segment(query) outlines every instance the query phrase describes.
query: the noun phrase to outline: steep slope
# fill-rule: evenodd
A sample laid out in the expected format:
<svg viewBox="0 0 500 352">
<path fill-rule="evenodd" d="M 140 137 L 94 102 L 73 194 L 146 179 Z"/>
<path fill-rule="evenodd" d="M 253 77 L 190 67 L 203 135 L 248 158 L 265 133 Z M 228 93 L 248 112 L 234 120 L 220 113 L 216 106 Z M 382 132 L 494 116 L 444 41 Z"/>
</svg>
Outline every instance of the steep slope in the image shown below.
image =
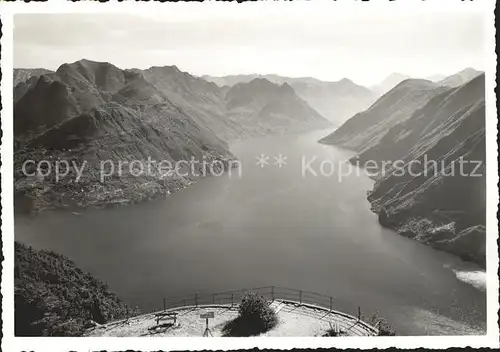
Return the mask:
<svg viewBox="0 0 500 352">
<path fill-rule="evenodd" d="M 314 109 L 334 124 L 339 125 L 354 114 L 367 108 L 375 99 L 375 95 L 367 88 L 356 84 L 348 79 L 343 79 L 337 82 L 329 82 L 323 81 L 310 77 L 293 78 L 270 74 L 266 75 L 237 75 L 220 77 L 202 76 L 207 80 L 215 83 L 221 87 L 226 86 L 233 86 L 238 83 L 247 83 L 257 78 L 265 79 L 273 83 L 281 85 L 286 83 L 292 87 L 300 98 L 304 100 Z"/>
<path fill-rule="evenodd" d="M 267 134 L 282 132 L 282 120 L 273 120 L 272 118 L 256 121 L 252 119 L 244 119 L 241 115 L 232 113 L 232 108 L 228 103 L 227 93 L 232 89 L 228 87 L 220 88 L 214 83 L 181 71 L 176 66 L 167 66 L 163 67 L 155 67 L 145 70 L 133 70 L 143 74 L 146 80 L 158 89 L 173 103 L 189 115 L 201 126 L 211 131 L 224 140 L 231 140 Z M 284 127 L 290 132 L 302 130 L 304 126 L 301 120 L 289 115 L 288 120 L 289 124 Z M 285 115 L 295 113 L 290 109 L 281 113 Z M 271 95 L 269 99 L 277 99 Z M 289 104 L 284 100 L 284 105 Z M 267 126 L 263 130 L 262 125 Z"/>
<path fill-rule="evenodd" d="M 69 259 L 53 252 L 35 250 L 15 241 L 15 261 L 14 265 L 15 293 L 15 336 L 77 336 L 82 334 L 91 321 L 102 324 L 114 319 L 118 319 L 127 316 L 129 310 L 125 303 L 103 283 L 81 270 Z"/>
<path fill-rule="evenodd" d="M 376 145 L 383 137 L 390 128 L 407 119 L 417 110 L 422 107 L 432 98 L 448 89 L 446 88 L 437 86 L 433 83 L 429 81 L 416 79 L 409 79 L 402 82 L 384 95 L 365 111 L 358 113 L 348 120 L 340 127 L 331 134 L 323 138 L 320 142 L 327 144 L 333 144 L 347 149 L 351 149 L 358 152 L 362 152 Z"/>
<path fill-rule="evenodd" d="M 473 79 L 483 73 L 472 68 L 467 68 L 457 73 L 447 77 L 437 82 L 437 84 L 444 86 L 452 87 L 454 88 L 462 85 Z"/>
<path fill-rule="evenodd" d="M 486 210 L 485 159 L 485 83 L 483 74 L 457 88 L 447 90 L 437 95 L 421 108 L 417 110 L 407 119 L 401 121 L 392 127 L 378 142 L 362 152 L 359 156 L 359 160 L 392 161 L 392 165 L 382 170 L 368 198 L 372 205 L 372 209 L 379 214 L 379 220 L 382 225 L 395 229 L 402 234 L 455 254 L 484 266 L 485 262 L 485 214 Z"/>
<path fill-rule="evenodd" d="M 329 122 L 313 109 L 305 102 L 299 98 L 292 87 L 286 83 L 281 86 L 270 82 L 267 79 L 257 78 L 248 83 L 238 83 L 226 92 L 226 105 L 229 111 L 229 115 L 234 119 L 238 119 L 251 126 L 264 135 L 269 131 L 280 133 L 318 128 L 323 128 L 328 126 Z"/>
<path fill-rule="evenodd" d="M 225 143 L 211 131 L 196 123 L 193 118 L 173 103 L 158 89 L 147 81 L 141 73 L 122 70 L 110 64 L 83 60 L 70 64 L 64 64 L 58 69 L 53 78 L 41 76 L 35 85 L 14 105 L 14 126 L 16 143 L 15 164 L 16 204 L 33 212 L 48 207 L 102 205 L 113 203 L 129 203 L 169 193 L 183 187 L 196 177 L 192 171 L 187 177 L 166 171 L 160 172 L 160 162 L 166 161 L 171 165 L 179 160 L 205 160 L 210 163 L 220 160 L 226 165 L 226 161 L 232 157 Z M 26 177 L 22 169 L 23 161 L 32 159 L 38 162 L 42 160 L 65 160 L 85 169 L 76 183 L 76 171 L 73 167 L 63 180 L 57 180 L 54 171 L 45 176 L 35 175 Z M 103 178 L 104 173 L 110 173 L 114 167 L 113 176 Z M 198 175 L 202 168 L 199 163 L 195 168 Z M 32 173 L 34 165 L 27 172 Z M 103 171 L 103 163 L 108 169 Z"/>
<path fill-rule="evenodd" d="M 181 71 L 175 66 L 165 66 L 161 67 L 152 67 L 146 70 L 139 70 L 135 69 L 134 71 L 142 74 L 146 81 L 162 92 L 167 99 L 180 108 L 184 112 L 193 118 L 195 122 L 204 128 L 211 131 L 224 140 L 230 140 L 238 138 L 241 134 L 245 133 L 244 127 L 239 123 L 227 118 L 223 91 L 215 84 Z"/>
<path fill-rule="evenodd" d="M 379 142 L 367 150 L 359 154 L 358 159 L 362 162 L 369 160 L 373 160 L 377 161 L 387 160 L 391 161 L 403 158 L 409 150 L 417 144 L 423 147 L 423 143 L 430 143 L 438 138 L 444 123 L 449 123 L 453 119 L 457 118 L 463 114 L 465 107 L 473 105 L 484 98 L 484 77 L 483 80 L 475 80 L 469 85 L 464 86 L 459 89 L 451 89 L 435 96 L 424 106 L 420 109 L 416 110 L 408 120 L 404 120 L 388 130 Z"/>
<path fill-rule="evenodd" d="M 484 75 L 480 75 L 464 85 L 447 92 L 430 102 L 407 121 L 389 131 L 385 143 L 382 142 L 377 154 L 382 158 L 393 158 L 399 154 L 402 166 L 399 170 L 393 167 L 377 181 L 369 198 L 375 211 L 379 213 L 380 224 L 394 228 L 405 235 L 430 244 L 435 247 L 455 253 L 466 259 L 485 266 L 485 216 L 486 212 L 485 155 L 485 124 Z M 391 140 L 389 136 L 393 136 L 391 146 L 386 145 Z M 398 140 L 394 138 L 399 135 L 404 137 Z M 390 150 L 398 150 L 397 154 Z"/>
</svg>

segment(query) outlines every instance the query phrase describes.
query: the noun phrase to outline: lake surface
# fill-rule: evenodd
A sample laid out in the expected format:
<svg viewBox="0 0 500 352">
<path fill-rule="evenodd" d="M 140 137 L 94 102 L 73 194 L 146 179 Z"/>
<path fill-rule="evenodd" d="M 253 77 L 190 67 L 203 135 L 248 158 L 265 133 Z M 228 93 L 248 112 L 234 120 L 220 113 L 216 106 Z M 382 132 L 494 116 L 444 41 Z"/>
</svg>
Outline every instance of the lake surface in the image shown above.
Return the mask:
<svg viewBox="0 0 500 352">
<path fill-rule="evenodd" d="M 486 329 L 486 295 L 484 291 L 458 278 L 456 273 L 480 270 L 476 266 L 380 227 L 375 214 L 370 211 L 366 195 L 374 183 L 361 170 L 353 168 L 351 175 L 338 176 L 350 166 L 344 162 L 354 153 L 317 143 L 329 131 L 316 131 L 298 135 L 260 138 L 233 143 L 231 150 L 242 160 L 241 176 L 233 169 L 230 175 L 205 178 L 190 187 L 167 198 L 118 209 L 87 210 L 76 216 L 70 212 L 47 212 L 35 217 L 16 217 L 15 234 L 17 240 L 37 248 L 50 249 L 68 256 L 81 267 L 103 280 L 128 303 L 144 310 L 160 308 L 164 296 L 214 292 L 273 285 L 312 291 L 341 298 L 362 307 L 363 314 L 368 316 L 377 311 L 391 323 L 399 334 L 449 334 L 484 333 Z M 255 164 L 260 154 L 271 157 L 263 168 Z M 274 157 L 280 154 L 287 157 L 286 165 L 276 166 Z M 303 176 L 302 161 L 312 161 L 311 167 Z M 319 174 L 322 161 L 324 175 Z"/>
</svg>

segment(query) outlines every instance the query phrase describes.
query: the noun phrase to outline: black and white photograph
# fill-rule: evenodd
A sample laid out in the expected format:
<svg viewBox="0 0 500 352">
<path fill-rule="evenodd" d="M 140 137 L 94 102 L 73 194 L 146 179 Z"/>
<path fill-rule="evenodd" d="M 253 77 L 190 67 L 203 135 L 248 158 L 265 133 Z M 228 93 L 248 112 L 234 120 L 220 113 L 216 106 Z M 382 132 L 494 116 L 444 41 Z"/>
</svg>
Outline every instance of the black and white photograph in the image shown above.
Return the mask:
<svg viewBox="0 0 500 352">
<path fill-rule="evenodd" d="M 484 347 L 498 345 L 498 220 L 497 117 L 495 103 L 494 1 L 451 1 L 448 10 L 431 1 L 403 3 L 373 0 L 368 4 L 352 0 L 352 8 L 343 2 L 173 3 L 154 4 L 50 2 L 31 6 L 2 3 L 2 233 L 4 258 L 2 284 L 5 329 L 13 351 L 42 348 L 40 341 L 73 350 L 185 347 L 228 349 L 233 346 L 281 346 L 274 337 L 292 337 L 305 346 L 368 347 Z"/>
</svg>

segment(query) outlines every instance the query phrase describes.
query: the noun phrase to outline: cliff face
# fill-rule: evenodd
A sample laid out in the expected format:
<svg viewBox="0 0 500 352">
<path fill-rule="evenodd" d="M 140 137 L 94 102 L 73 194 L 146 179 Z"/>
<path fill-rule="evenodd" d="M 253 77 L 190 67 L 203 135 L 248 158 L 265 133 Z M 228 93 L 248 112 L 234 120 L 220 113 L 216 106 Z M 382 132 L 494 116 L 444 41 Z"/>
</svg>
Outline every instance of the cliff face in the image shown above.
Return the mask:
<svg viewBox="0 0 500 352">
<path fill-rule="evenodd" d="M 486 211 L 485 194 L 485 100 L 484 74 L 459 87 L 436 92 L 432 98 L 404 118 L 373 137 L 353 146 L 362 153 L 356 158 L 363 162 L 368 160 L 393 162 L 385 170 L 381 170 L 373 189 L 368 198 L 372 205 L 372 209 L 379 214 L 379 221 L 384 226 L 393 228 L 402 234 L 455 254 L 484 266 L 485 262 L 485 215 Z M 337 131 L 334 140 L 345 146 L 347 138 Z M 356 136 L 357 129 L 351 124 L 351 130 L 344 129 L 349 136 Z M 363 127 L 370 131 L 377 130 L 378 124 Z M 386 99 L 387 95 L 379 100 L 375 105 Z"/>
<path fill-rule="evenodd" d="M 16 86 L 14 112 L 16 205 L 19 210 L 37 211 L 47 208 L 131 203 L 171 193 L 186 186 L 207 170 L 202 161 L 217 173 L 223 168 L 227 168 L 232 155 L 228 150 L 227 140 L 245 137 L 324 127 L 329 123 L 301 100 L 289 86 L 279 86 L 270 82 L 256 104 L 233 106 L 234 99 L 253 99 L 254 84 L 242 85 L 239 92 L 223 90 L 214 84 L 181 71 L 175 66 L 155 67 L 145 70 L 122 70 L 109 63 L 81 60 L 71 64 L 64 64 L 54 73 L 38 76 L 33 75 Z M 54 172 L 45 175 L 33 175 L 36 166 L 30 164 L 27 171 L 32 177 L 21 171 L 25 160 L 50 161 L 53 172 L 57 160 L 67 161 L 71 166 L 63 179 L 57 179 Z M 161 162 L 166 161 L 172 165 L 181 160 L 186 161 L 195 160 L 196 164 L 188 173 L 160 172 Z M 84 170 L 76 184 L 77 168 Z M 111 173 L 107 178 L 102 178 L 103 173 Z"/>
</svg>

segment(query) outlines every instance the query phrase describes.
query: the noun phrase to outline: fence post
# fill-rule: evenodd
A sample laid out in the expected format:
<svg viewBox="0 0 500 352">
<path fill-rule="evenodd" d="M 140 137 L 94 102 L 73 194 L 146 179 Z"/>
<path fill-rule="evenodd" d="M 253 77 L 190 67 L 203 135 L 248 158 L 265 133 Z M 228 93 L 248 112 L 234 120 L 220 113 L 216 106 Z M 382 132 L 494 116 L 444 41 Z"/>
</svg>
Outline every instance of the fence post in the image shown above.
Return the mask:
<svg viewBox="0 0 500 352">
<path fill-rule="evenodd" d="M 195 306 L 198 307 L 198 293 L 196 293 L 195 296 Z"/>
<path fill-rule="evenodd" d="M 167 310 L 166 309 L 166 299 L 164 296 L 163 301 L 163 311 Z"/>
<path fill-rule="evenodd" d="M 300 304 L 302 304 L 302 290 L 300 290 L 299 293 L 300 300 Z"/>
<path fill-rule="evenodd" d="M 275 297 L 274 290 L 274 286 L 271 287 L 272 300 L 274 303 Z"/>
<path fill-rule="evenodd" d="M 361 316 L 361 310 L 359 305 L 358 307 L 358 320 L 360 320 Z"/>
<path fill-rule="evenodd" d="M 329 297 L 330 303 L 330 311 L 332 311 L 332 297 L 331 296 Z"/>
<path fill-rule="evenodd" d="M 231 308 L 234 304 L 234 293 L 232 293 L 231 296 Z"/>
</svg>

